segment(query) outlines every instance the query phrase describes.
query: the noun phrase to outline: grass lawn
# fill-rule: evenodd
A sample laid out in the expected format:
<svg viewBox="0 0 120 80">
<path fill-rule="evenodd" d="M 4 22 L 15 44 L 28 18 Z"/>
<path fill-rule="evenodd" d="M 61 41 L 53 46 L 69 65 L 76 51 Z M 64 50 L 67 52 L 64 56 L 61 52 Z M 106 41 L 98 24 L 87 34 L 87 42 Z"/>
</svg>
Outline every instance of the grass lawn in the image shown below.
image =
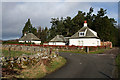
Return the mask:
<svg viewBox="0 0 120 80">
<path fill-rule="evenodd" d="M 64 52 L 73 53 L 77 53 L 86 54 L 87 52 L 81 50 L 77 50 L 67 51 L 63 50 L 65 51 L 61 50 L 60 51 L 60 52 Z M 107 49 L 100 49 L 96 51 L 92 51 L 88 52 L 91 54 L 95 54 L 102 53 Z"/>
<path fill-rule="evenodd" d="M 58 52 L 63 52 L 74 53 L 82 53 L 80 54 L 84 53 L 83 54 L 87 52 L 83 51 L 77 50 L 68 51 L 64 50 L 65 51 L 61 50 Z"/>
<path fill-rule="evenodd" d="M 10 57 L 21 56 L 23 54 L 31 55 L 32 54 L 36 54 L 34 53 L 27 52 L 17 51 L 11 51 L 5 50 L 0 50 L 1 51 L 2 51 L 2 54 L 3 56 L 7 57 L 12 56 Z M 0 53 L 1 53 L 1 52 L 0 52 Z"/>
<path fill-rule="evenodd" d="M 96 51 L 92 51 L 88 52 L 91 54 L 95 54 L 102 53 L 107 49 L 100 49 Z"/>
<path fill-rule="evenodd" d="M 116 59 L 116 62 L 118 70 L 118 78 L 120 78 L 120 53 L 119 53 Z"/>
<path fill-rule="evenodd" d="M 48 66 L 43 65 L 43 64 L 35 66 L 36 67 L 30 67 L 26 69 L 25 68 L 22 72 L 21 70 L 21 74 L 20 75 L 16 75 L 17 78 L 42 78 L 48 74 L 49 74 L 55 71 L 61 67 L 66 63 L 66 61 L 63 57 L 59 56 L 58 58 L 54 58 L 50 63 Z"/>
</svg>

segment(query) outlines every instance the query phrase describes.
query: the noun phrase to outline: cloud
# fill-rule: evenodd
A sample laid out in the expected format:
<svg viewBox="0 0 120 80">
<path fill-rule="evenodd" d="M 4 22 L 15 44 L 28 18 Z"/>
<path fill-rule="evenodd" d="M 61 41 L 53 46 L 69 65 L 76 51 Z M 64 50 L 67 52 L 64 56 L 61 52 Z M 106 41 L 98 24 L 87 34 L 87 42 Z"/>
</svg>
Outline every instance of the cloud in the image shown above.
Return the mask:
<svg viewBox="0 0 120 80">
<path fill-rule="evenodd" d="M 88 12 L 89 8 L 91 7 L 95 8 L 96 13 L 100 7 L 100 6 L 92 6 L 94 5 L 92 3 L 82 2 L 67 2 L 67 0 L 63 0 L 65 2 L 3 2 L 2 7 L 2 25 L 3 23 L 2 27 L 3 39 L 7 39 L 19 37 L 20 38 L 22 34 L 22 30 L 28 18 L 30 18 L 32 23 L 34 27 L 38 28 L 39 26 L 46 27 L 46 26 L 50 28 L 51 24 L 50 23 L 51 18 L 57 17 L 61 18 L 59 17 L 68 17 L 66 16 L 74 17 L 77 13 L 79 11 Z M 110 15 L 113 13 L 112 11 Z M 60 1 L 62 0 L 60 0 L 58 0 Z M 116 13 L 115 14 L 116 16 Z"/>
<path fill-rule="evenodd" d="M 120 0 L 5 0 L 2 2 L 118 2 Z"/>
<path fill-rule="evenodd" d="M 28 18 L 31 18 L 32 23 L 34 27 L 42 26 L 43 27 L 50 27 L 50 19 L 53 17 L 61 17 L 72 16 L 70 15 L 74 16 L 77 12 L 79 10 L 87 10 L 89 6 L 90 7 L 89 3 L 61 3 L 63 2 L 57 3 L 48 3 L 50 2 L 46 3 L 47 2 L 39 3 L 34 2 L 36 3 L 8 3 L 4 2 L 2 8 L 3 10 L 2 11 L 3 15 L 2 20 L 3 26 L 2 24 L 3 28 L 2 30 L 3 32 L 3 38 L 8 38 L 12 36 L 12 33 L 14 38 L 15 36 L 19 37 L 21 36 L 21 32 Z M 15 34 L 17 34 L 17 35 L 13 35 Z M 8 34 L 10 33 L 11 35 Z"/>
<path fill-rule="evenodd" d="M 118 3 L 116 2 L 103 2 L 105 3 L 101 2 L 94 2 L 90 3 L 94 9 L 94 12 L 92 13 L 97 14 L 101 7 L 102 8 L 105 10 L 108 10 L 106 12 L 108 13 L 106 15 L 110 18 L 114 18 L 118 23 Z"/>
</svg>

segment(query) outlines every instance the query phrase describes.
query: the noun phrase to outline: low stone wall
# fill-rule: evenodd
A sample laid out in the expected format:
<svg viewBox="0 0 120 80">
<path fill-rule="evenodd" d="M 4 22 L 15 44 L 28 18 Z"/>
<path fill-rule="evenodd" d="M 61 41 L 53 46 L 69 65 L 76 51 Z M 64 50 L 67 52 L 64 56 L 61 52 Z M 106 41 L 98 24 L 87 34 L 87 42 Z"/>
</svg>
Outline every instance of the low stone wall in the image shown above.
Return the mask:
<svg viewBox="0 0 120 80">
<path fill-rule="evenodd" d="M 59 53 L 57 49 L 56 51 L 51 49 L 52 48 L 46 48 L 34 46 L 24 46 L 16 45 L 18 46 L 14 45 L 2 45 L 2 49 L 6 50 L 17 51 L 23 51 L 23 52 L 25 51 L 35 53 L 34 55 L 29 55 L 23 54 L 20 56 L 10 57 L 6 57 L 4 56 L 0 57 L 0 66 L 2 66 L 2 70 L 3 78 L 6 74 L 10 73 L 6 71 L 13 70 L 15 69 L 13 68 L 22 69 L 23 69 L 30 65 L 33 66 L 36 64 L 41 64 L 42 62 L 45 66 L 46 65 L 54 58 L 58 57 L 58 53 Z"/>
<path fill-rule="evenodd" d="M 48 48 L 39 47 L 35 46 L 31 46 L 19 45 L 2 45 L 2 49 L 9 50 L 19 51 L 23 51 L 34 52 L 32 53 L 37 52 L 41 52 L 47 49 Z"/>
</svg>

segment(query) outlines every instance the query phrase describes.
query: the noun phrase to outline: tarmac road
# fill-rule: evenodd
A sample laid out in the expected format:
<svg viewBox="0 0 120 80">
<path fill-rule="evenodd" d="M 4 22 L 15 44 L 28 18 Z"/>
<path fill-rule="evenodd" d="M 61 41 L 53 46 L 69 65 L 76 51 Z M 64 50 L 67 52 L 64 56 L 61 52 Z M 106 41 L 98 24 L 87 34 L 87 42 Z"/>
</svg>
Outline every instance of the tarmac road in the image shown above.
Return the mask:
<svg viewBox="0 0 120 80">
<path fill-rule="evenodd" d="M 115 58 L 113 54 L 87 54 L 71 53 L 61 53 L 59 54 L 67 59 L 67 61 L 66 65 L 62 67 L 62 68 L 51 74 L 49 74 L 44 78 L 113 78 L 114 70 L 115 66 L 114 61 Z"/>
</svg>

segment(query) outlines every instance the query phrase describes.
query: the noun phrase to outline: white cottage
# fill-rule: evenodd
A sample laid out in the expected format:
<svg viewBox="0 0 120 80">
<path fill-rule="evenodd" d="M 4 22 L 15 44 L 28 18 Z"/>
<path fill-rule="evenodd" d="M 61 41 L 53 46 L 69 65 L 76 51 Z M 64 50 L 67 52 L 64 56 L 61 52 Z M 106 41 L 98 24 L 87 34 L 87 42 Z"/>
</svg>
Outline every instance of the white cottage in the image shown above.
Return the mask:
<svg viewBox="0 0 120 80">
<path fill-rule="evenodd" d="M 71 37 L 69 40 L 69 45 L 82 46 L 100 46 L 101 45 L 101 41 L 100 41 L 99 37 L 98 37 L 96 32 L 92 30 L 88 27 L 87 26 L 86 20 L 84 23 L 84 26 L 77 32 L 72 36 Z"/>
<path fill-rule="evenodd" d="M 24 42 L 29 43 L 30 42 L 34 43 L 38 45 L 40 45 L 41 41 L 40 39 L 36 37 L 33 33 L 26 33 L 28 34 L 25 33 L 23 37 L 19 39 L 19 42 Z"/>
<path fill-rule="evenodd" d="M 67 41 L 65 37 L 62 35 L 58 35 L 56 36 L 52 39 L 50 41 L 48 44 L 51 45 L 66 45 L 66 41 Z"/>
</svg>

